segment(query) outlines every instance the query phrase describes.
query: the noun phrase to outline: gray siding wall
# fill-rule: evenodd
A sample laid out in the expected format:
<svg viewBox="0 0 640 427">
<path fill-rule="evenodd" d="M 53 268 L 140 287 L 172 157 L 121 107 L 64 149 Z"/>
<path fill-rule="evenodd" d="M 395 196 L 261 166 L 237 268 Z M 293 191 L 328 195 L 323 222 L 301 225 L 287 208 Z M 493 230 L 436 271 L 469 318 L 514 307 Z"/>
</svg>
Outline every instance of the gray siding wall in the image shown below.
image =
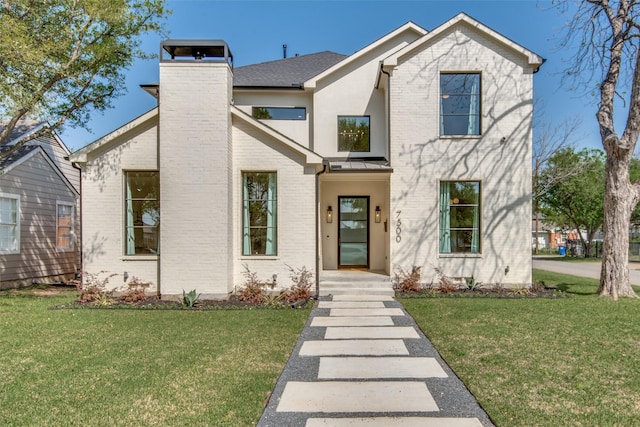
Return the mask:
<svg viewBox="0 0 640 427">
<path fill-rule="evenodd" d="M 78 267 L 77 259 L 79 228 L 79 215 L 75 193 L 66 185 L 45 160 L 42 153 L 37 154 L 0 177 L 0 192 L 20 195 L 20 252 L 16 254 L 0 254 L 0 288 L 12 286 L 16 282 L 30 283 L 60 276 L 72 277 Z M 74 222 L 74 251 L 65 251 L 56 250 L 56 201 L 73 203 L 76 207 Z"/>
</svg>

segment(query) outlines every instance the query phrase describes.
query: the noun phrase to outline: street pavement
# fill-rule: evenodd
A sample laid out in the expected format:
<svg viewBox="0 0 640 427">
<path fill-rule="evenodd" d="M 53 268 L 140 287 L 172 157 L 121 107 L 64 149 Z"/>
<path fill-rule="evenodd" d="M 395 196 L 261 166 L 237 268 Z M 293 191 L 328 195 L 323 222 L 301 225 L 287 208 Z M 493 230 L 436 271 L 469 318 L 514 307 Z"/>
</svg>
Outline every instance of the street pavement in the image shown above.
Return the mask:
<svg viewBox="0 0 640 427">
<path fill-rule="evenodd" d="M 554 260 L 553 257 L 543 256 L 534 256 L 532 265 L 534 269 L 544 270 L 558 273 L 591 278 L 600 279 L 601 261 L 584 261 L 568 262 L 560 259 Z M 640 263 L 633 262 L 629 264 L 629 271 L 631 284 L 640 286 Z"/>
</svg>

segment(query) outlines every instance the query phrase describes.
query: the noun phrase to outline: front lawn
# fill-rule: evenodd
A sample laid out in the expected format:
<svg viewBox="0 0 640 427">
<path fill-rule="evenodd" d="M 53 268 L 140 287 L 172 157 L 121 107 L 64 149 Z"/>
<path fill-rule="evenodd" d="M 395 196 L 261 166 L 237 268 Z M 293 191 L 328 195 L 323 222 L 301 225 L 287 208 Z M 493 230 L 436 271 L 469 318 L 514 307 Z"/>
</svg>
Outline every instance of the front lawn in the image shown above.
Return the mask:
<svg viewBox="0 0 640 427">
<path fill-rule="evenodd" d="M 45 425 L 54 426 L 82 425 L 101 426 L 127 425 L 146 426 L 246 426 L 255 425 L 308 316 L 309 309 L 270 309 L 198 311 L 105 310 L 85 309 L 48 310 L 53 306 L 70 303 L 77 294 L 75 290 L 48 297 L 34 296 L 30 292 L 0 291 L 0 425 L 25 426 Z"/>
<path fill-rule="evenodd" d="M 444 358 L 476 397 L 498 426 L 621 426 L 640 425 L 640 300 L 621 299 L 617 302 L 596 296 L 597 280 L 588 279 L 534 270 L 534 279 L 568 292 L 571 298 L 543 299 L 451 298 L 402 299 L 401 301 Z"/>
</svg>

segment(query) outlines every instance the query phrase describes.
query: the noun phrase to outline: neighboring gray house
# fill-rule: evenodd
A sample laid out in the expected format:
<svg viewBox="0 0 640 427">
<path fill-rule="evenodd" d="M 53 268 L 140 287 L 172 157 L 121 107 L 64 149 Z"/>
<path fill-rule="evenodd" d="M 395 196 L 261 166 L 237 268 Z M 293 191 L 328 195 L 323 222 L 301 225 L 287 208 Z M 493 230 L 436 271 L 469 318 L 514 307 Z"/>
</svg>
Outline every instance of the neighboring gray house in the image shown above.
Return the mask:
<svg viewBox="0 0 640 427">
<path fill-rule="evenodd" d="M 75 273 L 80 269 L 79 232 L 79 209 L 80 171 L 68 160 L 69 150 L 56 134 L 51 131 L 42 136 L 29 141 L 16 150 L 11 150 L 16 144 L 44 128 L 46 124 L 33 121 L 23 121 L 18 124 L 6 142 L 0 146 L 0 288 L 8 288 L 40 282 L 63 282 L 73 278 Z"/>
<path fill-rule="evenodd" d="M 196 289 L 204 298 L 223 298 L 244 282 L 244 266 L 279 287 L 288 286 L 289 267 L 309 269 L 319 281 L 321 295 L 323 278 L 347 270 L 368 270 L 389 278 L 399 268 L 423 267 L 424 281 L 437 280 L 439 272 L 451 277 L 472 277 L 485 283 L 525 286 L 531 283 L 530 217 L 531 213 L 531 120 L 533 109 L 533 76 L 544 59 L 463 13 L 429 31 L 409 22 L 349 56 L 325 52 L 234 68 L 230 47 L 222 40 L 167 40 L 162 45 L 158 83 L 142 87 L 158 99 L 158 106 L 70 156 L 82 169 L 83 229 L 83 265 L 86 272 L 117 274 L 110 283 L 115 287 L 135 277 L 152 285 L 149 290 L 166 297 L 180 297 L 184 290 Z"/>
</svg>

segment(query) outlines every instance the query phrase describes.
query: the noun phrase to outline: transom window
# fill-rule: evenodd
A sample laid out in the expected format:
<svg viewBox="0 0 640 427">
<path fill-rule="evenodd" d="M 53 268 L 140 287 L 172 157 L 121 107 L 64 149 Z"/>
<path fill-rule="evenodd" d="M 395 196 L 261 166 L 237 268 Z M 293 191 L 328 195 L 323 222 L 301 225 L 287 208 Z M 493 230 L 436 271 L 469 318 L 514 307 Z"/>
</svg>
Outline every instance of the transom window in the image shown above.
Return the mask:
<svg viewBox="0 0 640 427">
<path fill-rule="evenodd" d="M 150 255 L 159 253 L 159 242 L 158 235 L 160 215 L 158 194 L 159 182 L 159 174 L 155 171 L 131 171 L 125 173 L 126 177 L 125 203 L 126 207 L 125 216 L 125 255 Z"/>
<path fill-rule="evenodd" d="M 73 250 L 74 243 L 73 240 L 74 216 L 74 206 L 72 203 L 64 202 L 57 202 L 56 207 L 56 248 L 59 250 L 66 251 Z"/>
<path fill-rule="evenodd" d="M 440 181 L 440 253 L 480 253 L 480 181 Z"/>
<path fill-rule="evenodd" d="M 259 119 L 284 120 L 306 120 L 306 108 L 302 107 L 252 107 L 252 117 Z"/>
<path fill-rule="evenodd" d="M 441 97 L 440 116 L 440 135 L 480 135 L 480 122 L 481 108 L 480 95 L 481 91 L 480 86 L 480 73 L 444 73 L 440 75 L 440 93 Z"/>
<path fill-rule="evenodd" d="M 244 172 L 243 178 L 243 255 L 277 255 L 277 181 L 275 172 Z"/>
<path fill-rule="evenodd" d="M 19 253 L 20 249 L 20 229 L 19 225 L 20 215 L 20 196 L 11 194 L 0 193 L 0 253 Z"/>
<path fill-rule="evenodd" d="M 338 116 L 338 151 L 357 152 L 370 152 L 370 116 Z"/>
</svg>

